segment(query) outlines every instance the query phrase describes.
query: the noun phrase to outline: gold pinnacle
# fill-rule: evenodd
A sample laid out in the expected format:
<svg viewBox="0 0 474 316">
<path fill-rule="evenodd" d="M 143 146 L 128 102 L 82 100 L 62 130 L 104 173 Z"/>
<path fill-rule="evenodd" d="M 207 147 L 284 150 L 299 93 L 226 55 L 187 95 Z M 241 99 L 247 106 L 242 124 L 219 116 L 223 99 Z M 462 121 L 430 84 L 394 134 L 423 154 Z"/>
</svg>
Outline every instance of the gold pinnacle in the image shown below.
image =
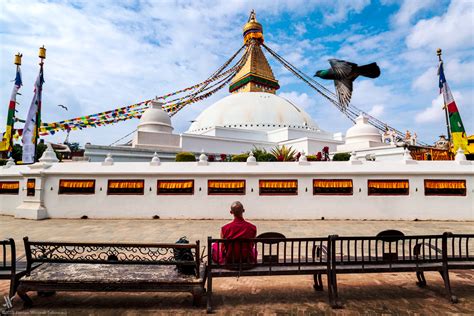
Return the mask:
<svg viewBox="0 0 474 316">
<path fill-rule="evenodd" d="M 46 48 L 44 46 L 43 44 L 43 46 L 39 48 L 39 58 L 41 59 L 45 59 L 46 57 Z"/>
<path fill-rule="evenodd" d="M 14 64 L 19 66 L 20 64 L 21 66 L 21 61 L 22 55 L 19 51 L 15 56 L 14 59 Z"/>
</svg>

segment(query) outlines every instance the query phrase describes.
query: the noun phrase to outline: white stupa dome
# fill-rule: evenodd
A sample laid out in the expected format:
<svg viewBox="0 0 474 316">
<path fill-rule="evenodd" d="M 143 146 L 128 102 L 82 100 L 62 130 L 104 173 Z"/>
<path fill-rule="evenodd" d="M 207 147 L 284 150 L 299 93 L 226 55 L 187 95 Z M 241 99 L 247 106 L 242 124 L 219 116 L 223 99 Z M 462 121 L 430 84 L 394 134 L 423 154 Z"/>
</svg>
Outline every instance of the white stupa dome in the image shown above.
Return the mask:
<svg viewBox="0 0 474 316">
<path fill-rule="evenodd" d="M 194 133 L 198 134 L 213 127 L 220 127 L 235 128 L 255 130 L 271 130 L 286 127 L 319 131 L 319 127 L 307 113 L 286 99 L 271 93 L 259 92 L 239 92 L 228 96 L 216 102 L 201 113 L 190 126 L 187 133 Z"/>
<path fill-rule="evenodd" d="M 162 103 L 153 100 L 150 107 L 146 110 L 145 110 L 140 119 L 138 126 L 138 131 L 147 132 L 151 132 L 172 133 L 173 129 L 169 115 L 162 109 Z"/>
<path fill-rule="evenodd" d="M 356 118 L 356 124 L 347 130 L 345 144 L 351 144 L 370 141 L 371 142 L 382 143 L 381 135 L 378 129 L 372 125 L 368 124 L 368 118 L 361 114 L 361 115 Z"/>
</svg>

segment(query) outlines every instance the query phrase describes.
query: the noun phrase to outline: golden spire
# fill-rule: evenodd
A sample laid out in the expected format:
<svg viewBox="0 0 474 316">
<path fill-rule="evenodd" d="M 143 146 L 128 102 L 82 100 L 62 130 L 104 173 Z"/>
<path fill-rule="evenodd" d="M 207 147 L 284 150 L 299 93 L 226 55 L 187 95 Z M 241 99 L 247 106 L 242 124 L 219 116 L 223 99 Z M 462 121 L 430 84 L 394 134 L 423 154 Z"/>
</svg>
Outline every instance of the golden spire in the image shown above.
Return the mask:
<svg viewBox="0 0 474 316">
<path fill-rule="evenodd" d="M 263 28 L 261 24 L 257 22 L 256 17 L 255 11 L 253 10 L 252 10 L 249 17 L 248 22 L 244 25 L 243 30 L 244 44 L 248 45 L 250 40 L 251 39 L 255 39 L 261 43 L 263 43 L 264 40 L 263 35 Z"/>
<path fill-rule="evenodd" d="M 231 81 L 231 84 L 229 90 L 231 93 L 244 92 L 265 92 L 274 94 L 279 87 L 278 81 L 275 78 L 271 68 L 260 46 L 263 42 L 263 29 L 261 24 L 257 22 L 255 11 L 252 9 L 248 21 L 244 26 L 243 31 L 244 42 L 247 46 L 248 54 L 247 60 L 243 66 Z"/>
</svg>

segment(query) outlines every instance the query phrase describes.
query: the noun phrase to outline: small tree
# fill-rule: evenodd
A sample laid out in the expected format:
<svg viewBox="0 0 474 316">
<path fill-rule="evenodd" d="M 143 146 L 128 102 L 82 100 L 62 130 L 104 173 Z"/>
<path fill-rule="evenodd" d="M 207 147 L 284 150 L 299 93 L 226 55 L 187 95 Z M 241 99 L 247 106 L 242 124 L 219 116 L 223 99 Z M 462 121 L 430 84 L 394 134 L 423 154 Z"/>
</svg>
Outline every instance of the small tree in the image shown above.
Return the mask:
<svg viewBox="0 0 474 316">
<path fill-rule="evenodd" d="M 242 154 L 232 155 L 231 161 L 234 162 L 246 162 L 246 161 L 249 156 L 249 154 L 248 153 L 244 153 Z"/>
<path fill-rule="evenodd" d="M 177 154 L 175 160 L 177 162 L 192 162 L 196 161 L 196 158 L 194 154 L 189 152 L 181 152 Z"/>
<path fill-rule="evenodd" d="M 275 157 L 270 153 L 265 150 L 266 149 L 254 147 L 252 150 L 252 152 L 257 161 L 276 161 Z"/>
<path fill-rule="evenodd" d="M 349 153 L 336 153 L 333 157 L 333 161 L 349 161 L 349 160 L 351 156 L 351 154 Z"/>
</svg>

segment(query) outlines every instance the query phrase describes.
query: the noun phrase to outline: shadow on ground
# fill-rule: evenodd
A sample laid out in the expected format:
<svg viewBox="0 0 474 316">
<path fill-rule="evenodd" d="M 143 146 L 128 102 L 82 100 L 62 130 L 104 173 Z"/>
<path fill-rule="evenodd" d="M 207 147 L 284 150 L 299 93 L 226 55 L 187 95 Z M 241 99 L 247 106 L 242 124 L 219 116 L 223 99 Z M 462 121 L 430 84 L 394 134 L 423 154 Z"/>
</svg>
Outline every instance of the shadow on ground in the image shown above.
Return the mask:
<svg viewBox="0 0 474 316">
<path fill-rule="evenodd" d="M 312 289 L 312 278 L 307 276 L 221 278 L 214 281 L 214 294 L 213 299 L 216 315 L 310 315 L 325 314 L 348 315 L 371 314 L 421 314 L 428 315 L 451 314 L 470 314 L 474 309 L 474 287 L 472 271 L 458 271 L 451 274 L 453 290 L 459 298 L 459 304 L 451 304 L 446 297 L 441 276 L 436 273 L 426 273 L 428 287 L 421 289 L 415 285 L 415 275 L 410 273 L 387 274 L 347 275 L 339 277 L 339 292 L 345 308 L 341 310 L 332 310 L 328 304 L 327 291 L 317 292 Z M 205 298 L 201 307 L 192 307 L 192 298 L 190 294 L 182 293 L 72 293 L 60 292 L 51 297 L 38 297 L 35 292 L 30 294 L 35 306 L 30 309 L 23 309 L 21 300 L 14 298 L 14 312 L 20 314 L 89 315 L 186 315 L 205 314 Z M 8 282 L 1 282 L 2 297 L 7 292 Z"/>
</svg>

